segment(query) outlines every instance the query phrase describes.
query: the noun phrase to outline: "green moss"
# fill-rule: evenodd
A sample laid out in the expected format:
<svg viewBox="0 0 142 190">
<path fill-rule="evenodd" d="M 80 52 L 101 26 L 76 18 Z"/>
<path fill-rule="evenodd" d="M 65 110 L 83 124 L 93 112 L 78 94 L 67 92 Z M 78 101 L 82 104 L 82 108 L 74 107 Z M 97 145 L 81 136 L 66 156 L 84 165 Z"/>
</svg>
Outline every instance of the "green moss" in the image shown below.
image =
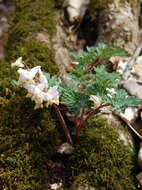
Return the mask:
<svg viewBox="0 0 142 190">
<path fill-rule="evenodd" d="M 16 98 L 12 98 L 8 101 L 5 102 L 4 99 L 0 107 L 0 151 L 1 155 L 0 160 L 0 189 L 13 189 L 17 190 L 34 189 L 44 189 L 44 185 L 49 181 L 49 175 L 48 171 L 47 164 L 52 158 L 56 153 L 57 146 L 61 143 L 61 139 L 59 135 L 55 129 L 56 121 L 51 109 L 45 109 L 33 110 L 33 105 L 30 100 L 19 94 Z"/>
<path fill-rule="evenodd" d="M 114 2 L 114 0 L 91 0 L 91 10 L 95 12 L 98 11 L 103 10 L 107 11 L 108 9 L 108 5 Z M 120 0 L 120 2 L 123 6 L 125 3 L 126 2 L 127 2 L 131 4 L 131 6 L 133 6 L 137 4 L 137 1 L 135 0 Z"/>
<path fill-rule="evenodd" d="M 17 41 L 17 37 L 24 40 L 24 38 L 32 32 L 42 31 L 43 29 L 48 31 L 49 35 L 52 36 L 54 35 L 56 31 L 55 24 L 54 15 L 55 17 L 55 4 L 53 0 L 45 0 L 41 1 L 37 0 L 34 1 L 30 0 L 19 0 L 21 1 L 15 0 L 15 5 L 16 7 L 15 12 L 12 17 L 11 20 L 11 24 L 15 23 L 14 24 L 14 27 L 12 27 L 10 33 L 17 34 L 15 37 Z"/>
<path fill-rule="evenodd" d="M 55 3 L 57 7 L 62 7 L 63 6 L 64 0 L 55 0 Z"/>
<path fill-rule="evenodd" d="M 125 2 L 130 3 L 131 7 L 135 7 L 138 3 L 138 1 L 136 0 L 120 0 L 120 2 L 123 6 L 125 3 Z"/>
<path fill-rule="evenodd" d="M 103 10 L 108 11 L 108 5 L 112 3 L 114 0 L 91 0 L 90 6 L 91 16 L 92 14 L 92 19 L 96 19 L 95 18 L 99 13 L 102 9 Z"/>
<path fill-rule="evenodd" d="M 93 8 L 97 10 L 99 9 L 99 10 L 103 9 L 107 9 L 109 4 L 113 2 L 115 0 L 104 0 L 106 1 L 102 0 L 91 0 L 91 5 L 93 5 Z"/>
<path fill-rule="evenodd" d="M 7 41 L 5 49 L 5 60 L 0 63 L 0 96 L 7 96 L 5 90 L 6 88 L 8 92 L 8 97 L 11 96 L 13 88 L 10 83 L 12 79 L 15 79 L 16 73 L 16 69 L 11 69 L 10 64 L 18 58 L 22 56 L 24 61 L 30 68 L 37 65 L 41 65 L 43 71 L 49 72 L 53 75 L 58 72 L 58 68 L 55 62 L 55 54 L 54 50 L 52 46 L 52 41 L 49 48 L 47 43 L 46 44 L 37 40 L 36 37 L 39 32 L 43 33 L 47 35 L 50 42 L 56 31 L 56 23 L 55 14 L 56 10 L 55 5 L 56 7 L 55 1 L 51 0 L 34 0 L 36 1 L 30 0 L 15 0 L 15 11 L 11 17 L 10 21 L 11 26 L 7 35 Z"/>
<path fill-rule="evenodd" d="M 17 1 L 15 0 L 15 11 L 10 21 L 11 25 L 8 35 L 7 39 L 6 52 L 6 61 L 9 62 L 15 61 L 18 57 L 23 56 L 24 60 L 28 60 L 31 65 L 35 65 L 40 64 L 44 65 L 44 69 L 48 70 L 49 66 L 53 73 L 57 73 L 57 66 L 52 67 L 55 65 L 54 55 L 54 51 L 52 47 L 49 49 L 48 45 L 43 44 L 42 42 L 38 42 L 35 38 L 36 34 L 42 32 L 47 33 L 50 41 L 56 32 L 55 13 L 56 10 L 54 1 L 50 0 L 42 0 L 44 1 L 36 0 L 35 1 L 29 0 L 25 0 Z"/>
<path fill-rule="evenodd" d="M 132 153 L 128 149 L 128 148 L 124 146 L 123 142 L 118 139 L 118 135 L 113 127 L 109 126 L 105 120 L 100 120 L 94 121 L 92 118 L 88 123 L 86 127 L 80 137 L 80 139 L 75 148 L 76 148 L 74 154 L 70 158 L 70 166 L 73 170 L 74 179 L 77 179 L 78 181 L 71 189 L 77 189 L 78 184 L 86 183 L 87 182 L 98 190 L 110 190 L 131 189 L 136 189 L 134 184 L 134 180 L 132 176 L 132 170 L 133 166 L 132 161 Z"/>
</svg>

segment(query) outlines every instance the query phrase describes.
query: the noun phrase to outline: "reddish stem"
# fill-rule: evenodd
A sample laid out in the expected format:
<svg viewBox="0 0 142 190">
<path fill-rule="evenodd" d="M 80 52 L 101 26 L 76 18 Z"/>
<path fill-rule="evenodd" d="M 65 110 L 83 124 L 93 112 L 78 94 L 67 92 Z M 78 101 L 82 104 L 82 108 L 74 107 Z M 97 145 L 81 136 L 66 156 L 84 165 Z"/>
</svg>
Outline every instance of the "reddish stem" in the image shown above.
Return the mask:
<svg viewBox="0 0 142 190">
<path fill-rule="evenodd" d="M 83 119 L 85 111 L 85 107 L 83 106 L 82 106 L 82 110 L 80 120 L 79 128 L 80 128 L 84 119 Z"/>
<path fill-rule="evenodd" d="M 76 129 L 75 142 L 77 140 L 80 133 L 82 127 L 81 127 L 84 119 L 83 119 L 85 111 L 85 107 L 83 105 L 82 107 L 81 116 L 78 123 L 78 120 L 76 123 Z"/>
<path fill-rule="evenodd" d="M 89 117 L 99 110 L 100 109 L 104 107 L 111 105 L 109 104 L 103 104 L 101 105 L 95 109 L 88 113 L 88 114 L 84 120 L 82 116 L 82 120 L 81 118 L 80 123 L 77 129 L 76 136 L 75 137 L 75 141 L 77 141 L 79 136 L 80 132 L 82 129 L 85 123 L 89 118 Z M 82 113 L 83 115 L 85 110 L 83 111 L 82 109 Z"/>
<path fill-rule="evenodd" d="M 87 74 L 90 73 L 93 69 L 95 67 L 101 63 L 99 61 L 95 61 L 97 62 L 90 65 L 92 66 L 83 74 Z"/>
<path fill-rule="evenodd" d="M 74 117 L 75 125 L 76 129 L 78 125 L 78 116 L 80 113 L 80 111 L 78 111 Z"/>
<path fill-rule="evenodd" d="M 84 121 L 82 124 L 83 126 L 84 124 L 87 120 L 88 120 L 91 115 L 92 115 L 100 109 L 104 107 L 106 107 L 110 105 L 109 103 L 105 103 L 107 104 L 102 104 L 98 107 L 90 112 L 89 112 Z"/>
<path fill-rule="evenodd" d="M 53 108 L 54 107 L 59 120 L 62 127 L 65 133 L 65 135 L 69 143 L 73 146 L 73 143 L 68 129 L 64 119 L 59 109 L 56 105 L 57 104 L 53 104 Z"/>
</svg>

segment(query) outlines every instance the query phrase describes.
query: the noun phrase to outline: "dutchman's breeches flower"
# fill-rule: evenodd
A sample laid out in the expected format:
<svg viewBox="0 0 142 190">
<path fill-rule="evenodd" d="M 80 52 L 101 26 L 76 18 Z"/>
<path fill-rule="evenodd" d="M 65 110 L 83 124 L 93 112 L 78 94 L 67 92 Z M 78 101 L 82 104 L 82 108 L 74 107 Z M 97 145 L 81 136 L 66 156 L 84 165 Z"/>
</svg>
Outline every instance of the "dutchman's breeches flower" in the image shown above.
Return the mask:
<svg viewBox="0 0 142 190">
<path fill-rule="evenodd" d="M 56 86 L 52 86 L 54 87 L 50 87 L 47 93 L 46 100 L 46 107 L 48 107 L 48 105 L 52 105 L 54 103 L 58 105 L 59 105 L 59 92 L 57 90 L 58 87 Z"/>
<path fill-rule="evenodd" d="M 18 72 L 20 76 L 19 77 L 19 81 L 24 82 L 30 82 L 35 78 L 36 74 L 40 71 L 41 67 L 42 66 L 37 66 L 33 68 L 28 70 L 23 69 L 19 68 L 21 69 L 18 69 L 17 73 Z"/>
<path fill-rule="evenodd" d="M 53 104 L 54 103 L 58 105 L 59 103 L 59 93 L 57 90 L 58 87 L 56 86 L 50 87 L 48 90 L 48 82 L 46 78 L 43 74 L 40 66 L 37 66 L 33 68 L 28 70 L 24 69 L 18 69 L 19 76 L 19 80 L 18 82 L 21 87 L 25 88 L 28 92 L 29 93 L 25 96 L 31 98 L 31 100 L 35 102 L 35 106 L 34 109 L 41 108 L 43 108 L 43 103 L 45 103 L 45 106 L 48 107 L 48 106 Z"/>
</svg>

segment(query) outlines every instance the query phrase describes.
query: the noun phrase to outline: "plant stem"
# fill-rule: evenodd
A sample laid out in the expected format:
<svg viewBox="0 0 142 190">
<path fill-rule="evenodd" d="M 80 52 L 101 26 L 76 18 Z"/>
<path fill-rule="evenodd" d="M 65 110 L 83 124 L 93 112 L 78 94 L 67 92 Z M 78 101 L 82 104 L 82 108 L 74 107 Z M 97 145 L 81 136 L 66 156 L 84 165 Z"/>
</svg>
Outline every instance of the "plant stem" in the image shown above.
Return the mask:
<svg viewBox="0 0 142 190">
<path fill-rule="evenodd" d="M 90 65 L 92 66 L 83 74 L 87 74 L 91 72 L 94 68 L 95 67 L 100 64 L 100 61 L 98 60 L 96 60 L 96 62 Z"/>
<path fill-rule="evenodd" d="M 75 126 L 77 129 L 78 123 L 78 116 L 80 113 L 80 111 L 78 111 L 74 117 Z"/>
<path fill-rule="evenodd" d="M 77 141 L 79 137 L 79 135 L 85 123 L 91 116 L 92 115 L 100 109 L 104 107 L 111 105 L 107 103 L 108 104 L 103 104 L 98 107 L 90 112 L 88 114 L 85 119 L 83 119 L 84 111 L 85 113 L 85 108 L 83 109 L 82 107 L 82 112 L 79 125 L 76 126 L 76 132 L 75 141 Z"/>
<path fill-rule="evenodd" d="M 84 120 L 83 124 L 82 125 L 84 125 L 84 123 L 88 120 L 91 115 L 92 115 L 100 109 L 104 107 L 106 107 L 110 105 L 109 103 L 105 103 L 107 104 L 102 104 L 95 109 L 88 113 L 88 114 Z"/>
<path fill-rule="evenodd" d="M 86 107 L 82 106 L 81 117 L 79 118 L 79 122 L 77 119 L 76 124 L 76 129 L 75 142 L 77 140 L 81 130 L 83 121 L 84 121 L 83 116 L 84 118 L 85 108 Z"/>
<path fill-rule="evenodd" d="M 79 129 L 81 127 L 84 119 L 83 117 L 85 112 L 85 108 L 86 107 L 82 106 L 82 110 L 80 120 Z"/>
<path fill-rule="evenodd" d="M 73 143 L 68 129 L 64 119 L 59 109 L 56 105 L 57 104 L 53 104 L 53 108 L 54 107 L 59 120 L 62 127 L 64 131 L 66 137 L 69 143 L 73 146 Z"/>
</svg>

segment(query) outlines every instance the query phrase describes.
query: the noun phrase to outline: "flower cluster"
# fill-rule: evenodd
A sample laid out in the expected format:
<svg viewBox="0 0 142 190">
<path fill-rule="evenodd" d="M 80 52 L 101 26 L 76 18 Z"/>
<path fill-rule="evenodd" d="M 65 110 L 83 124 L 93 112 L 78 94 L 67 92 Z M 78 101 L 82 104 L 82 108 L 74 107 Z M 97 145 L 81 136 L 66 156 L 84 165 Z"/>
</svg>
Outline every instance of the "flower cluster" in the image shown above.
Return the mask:
<svg viewBox="0 0 142 190">
<path fill-rule="evenodd" d="M 43 108 L 43 103 L 45 103 L 45 106 L 48 107 L 48 106 L 53 104 L 54 103 L 58 105 L 59 103 L 59 93 L 57 90 L 58 87 L 56 86 L 50 87 L 48 90 L 48 82 L 41 70 L 41 66 L 37 66 L 31 69 L 25 69 L 19 68 L 17 72 L 19 73 L 19 76 L 18 85 L 24 88 L 28 91 L 28 94 L 25 96 L 30 98 L 35 102 L 35 106 L 34 109 L 41 108 Z M 23 62 L 22 63 L 22 58 L 19 58 L 16 62 L 11 65 L 12 66 L 18 66 L 20 67 Z"/>
</svg>

